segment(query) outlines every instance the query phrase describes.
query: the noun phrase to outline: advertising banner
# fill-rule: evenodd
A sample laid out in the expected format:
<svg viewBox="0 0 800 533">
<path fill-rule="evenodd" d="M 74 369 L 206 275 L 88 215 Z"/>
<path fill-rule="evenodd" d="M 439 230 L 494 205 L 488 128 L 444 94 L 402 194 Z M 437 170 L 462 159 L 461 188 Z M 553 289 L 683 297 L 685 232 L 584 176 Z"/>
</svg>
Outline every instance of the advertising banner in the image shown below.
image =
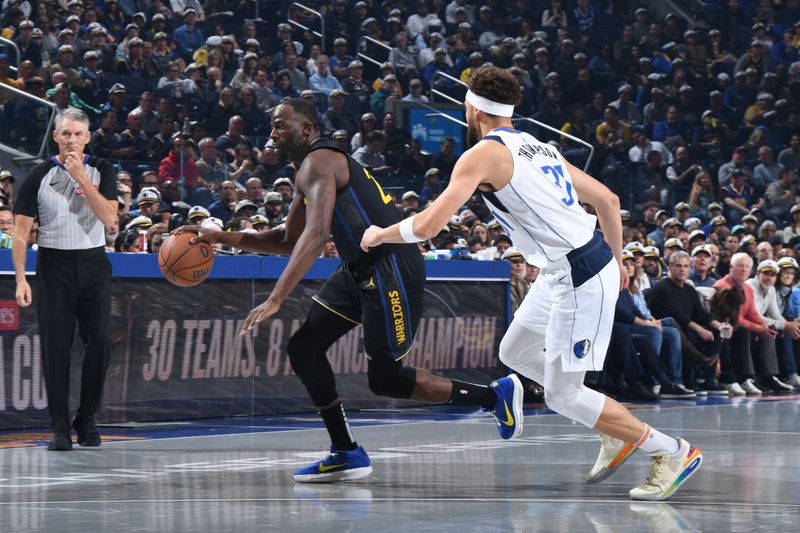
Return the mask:
<svg viewBox="0 0 800 533">
<path fill-rule="evenodd" d="M 314 410 L 300 381 L 293 373 L 285 350 L 290 337 L 300 326 L 312 304 L 311 297 L 321 286 L 322 280 L 304 280 L 273 318 L 260 324 L 250 335 L 238 335 L 247 312 L 265 300 L 274 286 L 274 280 L 250 279 L 211 279 L 194 288 L 178 288 L 161 279 L 117 279 L 113 283 L 112 310 L 112 353 L 99 422 L 148 421 L 307 411 Z M 506 325 L 506 284 L 499 281 L 430 281 L 427 285 L 423 318 L 411 352 L 403 363 L 476 382 L 485 382 L 502 374 L 496 352 Z M 0 277 L 0 429 L 49 425 L 35 306 L 19 309 L 14 300 L 15 285 L 12 278 Z M 337 387 L 350 408 L 398 405 L 404 403 L 372 395 L 367 386 L 367 361 L 363 354 L 361 326 L 356 327 L 329 350 L 328 356 L 337 378 Z M 62 355 L 71 358 L 71 410 L 77 408 L 83 347 L 76 330 L 74 345 Z"/>
</svg>

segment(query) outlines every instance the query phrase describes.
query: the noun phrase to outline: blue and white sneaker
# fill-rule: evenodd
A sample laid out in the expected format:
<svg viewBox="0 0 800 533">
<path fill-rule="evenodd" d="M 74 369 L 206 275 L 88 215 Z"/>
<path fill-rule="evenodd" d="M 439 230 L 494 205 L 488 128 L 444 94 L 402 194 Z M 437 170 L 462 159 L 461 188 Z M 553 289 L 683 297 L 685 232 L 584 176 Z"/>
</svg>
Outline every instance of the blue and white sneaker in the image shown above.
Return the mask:
<svg viewBox="0 0 800 533">
<path fill-rule="evenodd" d="M 303 483 L 323 483 L 339 481 L 345 481 L 361 479 L 371 474 L 372 470 L 370 459 L 364 449 L 360 446 L 354 450 L 346 451 L 331 450 L 324 453 L 320 460 L 294 472 L 293 477 L 295 481 Z"/>
<path fill-rule="evenodd" d="M 507 440 L 519 436 L 523 430 L 523 399 L 524 393 L 522 385 L 519 379 L 514 373 L 503 378 L 491 382 L 489 386 L 494 390 L 497 400 L 494 409 L 489 411 L 496 421 L 501 438 Z"/>
</svg>

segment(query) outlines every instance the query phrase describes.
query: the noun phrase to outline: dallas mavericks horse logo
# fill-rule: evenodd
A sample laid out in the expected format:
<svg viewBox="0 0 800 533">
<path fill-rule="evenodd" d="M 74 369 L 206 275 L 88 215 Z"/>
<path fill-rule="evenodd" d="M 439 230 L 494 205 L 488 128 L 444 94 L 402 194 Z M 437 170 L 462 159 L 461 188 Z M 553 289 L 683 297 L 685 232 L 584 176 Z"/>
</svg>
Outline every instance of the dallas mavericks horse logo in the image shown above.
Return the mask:
<svg viewBox="0 0 800 533">
<path fill-rule="evenodd" d="M 591 342 L 588 338 L 578 342 L 574 345 L 573 350 L 574 354 L 578 359 L 582 359 L 584 357 L 589 353 L 591 346 Z"/>
</svg>

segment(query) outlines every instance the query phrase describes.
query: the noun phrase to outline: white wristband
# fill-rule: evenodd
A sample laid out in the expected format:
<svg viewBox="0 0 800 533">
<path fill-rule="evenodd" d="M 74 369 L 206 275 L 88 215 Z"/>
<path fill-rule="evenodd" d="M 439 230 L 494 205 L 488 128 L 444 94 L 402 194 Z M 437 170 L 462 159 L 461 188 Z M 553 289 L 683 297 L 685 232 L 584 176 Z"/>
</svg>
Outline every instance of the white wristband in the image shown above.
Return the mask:
<svg viewBox="0 0 800 533">
<path fill-rule="evenodd" d="M 399 224 L 399 229 L 401 236 L 406 243 L 414 243 L 419 242 L 424 240 L 414 234 L 413 229 L 413 215 L 402 220 Z"/>
</svg>

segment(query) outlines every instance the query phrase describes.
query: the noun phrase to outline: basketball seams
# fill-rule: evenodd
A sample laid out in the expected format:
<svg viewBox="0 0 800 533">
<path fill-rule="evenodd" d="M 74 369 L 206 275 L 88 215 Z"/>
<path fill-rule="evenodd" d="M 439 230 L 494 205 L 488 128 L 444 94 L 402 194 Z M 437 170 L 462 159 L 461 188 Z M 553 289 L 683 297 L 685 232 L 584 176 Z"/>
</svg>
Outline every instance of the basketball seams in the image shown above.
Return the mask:
<svg viewBox="0 0 800 533">
<path fill-rule="evenodd" d="M 189 239 L 185 240 L 181 239 L 181 242 L 176 241 L 170 245 L 166 258 L 162 263 L 161 258 L 161 253 L 159 253 L 159 266 L 166 279 L 177 286 L 193 286 L 198 284 L 204 280 L 188 279 L 180 274 L 187 270 L 195 270 L 201 267 L 206 267 L 209 271 L 213 265 L 214 259 L 213 251 L 207 243 L 190 244 L 191 236 L 190 234 Z M 187 253 L 193 250 L 195 246 L 207 247 L 209 254 L 204 257 L 205 261 L 196 264 L 175 269 L 174 266 L 178 264 L 183 260 Z M 172 246 L 185 246 L 185 250 L 172 261 Z M 188 256 L 187 259 L 193 259 Z M 203 253 L 198 250 L 199 253 Z"/>
</svg>

